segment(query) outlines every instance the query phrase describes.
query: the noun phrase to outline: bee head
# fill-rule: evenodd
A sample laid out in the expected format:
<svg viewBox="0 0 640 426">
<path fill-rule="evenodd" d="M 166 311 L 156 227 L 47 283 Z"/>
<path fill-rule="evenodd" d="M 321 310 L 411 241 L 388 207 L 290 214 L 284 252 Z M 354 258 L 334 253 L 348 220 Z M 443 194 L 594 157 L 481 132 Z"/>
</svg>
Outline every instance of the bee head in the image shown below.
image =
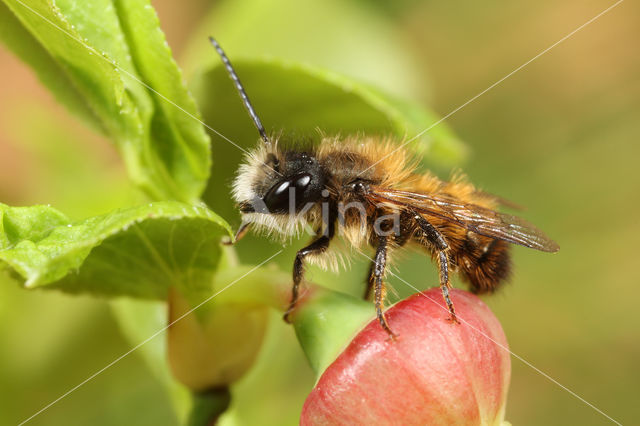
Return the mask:
<svg viewBox="0 0 640 426">
<path fill-rule="evenodd" d="M 298 213 L 321 200 L 326 183 L 326 173 L 313 154 L 306 151 L 286 151 L 282 152 L 274 151 L 264 148 L 260 148 L 247 156 L 246 162 L 241 165 L 233 186 L 234 197 L 239 206 L 241 213 L 256 213 L 280 215 Z"/>
<path fill-rule="evenodd" d="M 224 51 L 214 38 L 210 37 L 210 42 L 219 54 L 226 69 L 239 94 L 241 99 L 263 142 L 262 146 L 249 154 L 240 168 L 233 185 L 233 194 L 243 216 L 251 216 L 248 222 L 259 222 L 274 229 L 276 222 L 286 223 L 290 229 L 301 222 L 299 215 L 295 214 L 305 211 L 306 206 L 313 205 L 322 198 L 325 185 L 325 173 L 314 155 L 303 150 L 281 152 L 269 138 L 239 78 Z"/>
</svg>

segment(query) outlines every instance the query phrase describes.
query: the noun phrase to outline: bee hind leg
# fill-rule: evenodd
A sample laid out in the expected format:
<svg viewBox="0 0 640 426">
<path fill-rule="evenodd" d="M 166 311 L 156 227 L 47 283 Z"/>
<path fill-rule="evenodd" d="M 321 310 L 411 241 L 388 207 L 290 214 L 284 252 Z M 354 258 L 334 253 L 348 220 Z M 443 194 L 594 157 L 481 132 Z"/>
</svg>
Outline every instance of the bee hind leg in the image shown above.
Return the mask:
<svg viewBox="0 0 640 426">
<path fill-rule="evenodd" d="M 414 219 L 419 227 L 427 243 L 435 247 L 438 255 L 437 259 L 439 268 L 439 282 L 442 293 L 450 315 L 450 319 L 454 324 L 459 322 L 456 315 L 454 306 L 450 298 L 449 291 L 451 287 L 449 275 L 449 247 L 443 235 L 430 223 L 421 215 L 416 213 Z"/>
<path fill-rule="evenodd" d="M 448 268 L 449 261 L 446 249 L 438 252 L 438 259 L 440 282 L 440 287 L 446 304 L 450 314 L 450 320 L 454 323 L 459 323 L 455 311 L 454 306 L 450 298 L 449 293 L 449 289 L 451 286 L 449 279 Z"/>
</svg>

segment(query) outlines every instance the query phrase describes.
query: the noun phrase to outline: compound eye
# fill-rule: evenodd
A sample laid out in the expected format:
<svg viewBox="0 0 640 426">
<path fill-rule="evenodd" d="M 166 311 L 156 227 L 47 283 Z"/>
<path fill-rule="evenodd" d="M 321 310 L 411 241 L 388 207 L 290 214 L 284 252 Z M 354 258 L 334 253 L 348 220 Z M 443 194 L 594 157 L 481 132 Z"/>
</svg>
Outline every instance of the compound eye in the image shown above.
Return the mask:
<svg viewBox="0 0 640 426">
<path fill-rule="evenodd" d="M 272 213 L 281 213 L 289 211 L 290 199 L 291 193 L 295 197 L 293 201 L 295 208 L 303 202 L 304 202 L 304 192 L 311 182 L 311 174 L 303 173 L 293 177 L 293 178 L 280 182 L 272 187 L 264 197 L 264 202 L 268 210 Z"/>
<path fill-rule="evenodd" d="M 311 176 L 308 174 L 304 173 L 295 177 L 293 180 L 293 185 L 295 186 L 296 190 L 303 191 L 310 184 L 311 180 Z"/>
</svg>

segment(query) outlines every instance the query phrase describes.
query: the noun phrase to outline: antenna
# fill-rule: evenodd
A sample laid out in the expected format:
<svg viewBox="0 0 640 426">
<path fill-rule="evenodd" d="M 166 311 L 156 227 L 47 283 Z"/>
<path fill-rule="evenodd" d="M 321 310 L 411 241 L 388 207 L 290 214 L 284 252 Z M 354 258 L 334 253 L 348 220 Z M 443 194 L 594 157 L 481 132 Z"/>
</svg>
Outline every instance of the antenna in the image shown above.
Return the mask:
<svg viewBox="0 0 640 426">
<path fill-rule="evenodd" d="M 260 135 L 267 147 L 271 147 L 271 143 L 260 120 L 255 111 L 242 84 L 226 54 L 217 41 L 211 36 L 209 36 L 209 40 L 221 58 L 230 77 L 233 81 L 246 109 L 254 123 Z"/>
</svg>

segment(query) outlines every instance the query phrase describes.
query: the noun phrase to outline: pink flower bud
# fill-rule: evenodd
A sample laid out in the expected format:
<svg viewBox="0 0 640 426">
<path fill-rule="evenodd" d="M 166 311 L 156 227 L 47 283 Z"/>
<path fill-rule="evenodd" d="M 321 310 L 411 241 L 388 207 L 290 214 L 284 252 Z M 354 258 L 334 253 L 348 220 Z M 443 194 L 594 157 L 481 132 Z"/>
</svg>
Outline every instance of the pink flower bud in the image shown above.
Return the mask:
<svg viewBox="0 0 640 426">
<path fill-rule="evenodd" d="M 376 320 L 370 322 L 323 373 L 304 405 L 301 418 L 301 425 L 403 424 L 438 425 L 500 425 L 503 421 L 510 374 L 510 359 L 506 338 L 498 320 L 480 299 L 466 291 L 452 290 L 452 297 L 460 323 L 452 323 L 438 287 L 401 301 L 388 310 L 386 315 L 391 329 L 400 336 L 393 342 Z"/>
</svg>

